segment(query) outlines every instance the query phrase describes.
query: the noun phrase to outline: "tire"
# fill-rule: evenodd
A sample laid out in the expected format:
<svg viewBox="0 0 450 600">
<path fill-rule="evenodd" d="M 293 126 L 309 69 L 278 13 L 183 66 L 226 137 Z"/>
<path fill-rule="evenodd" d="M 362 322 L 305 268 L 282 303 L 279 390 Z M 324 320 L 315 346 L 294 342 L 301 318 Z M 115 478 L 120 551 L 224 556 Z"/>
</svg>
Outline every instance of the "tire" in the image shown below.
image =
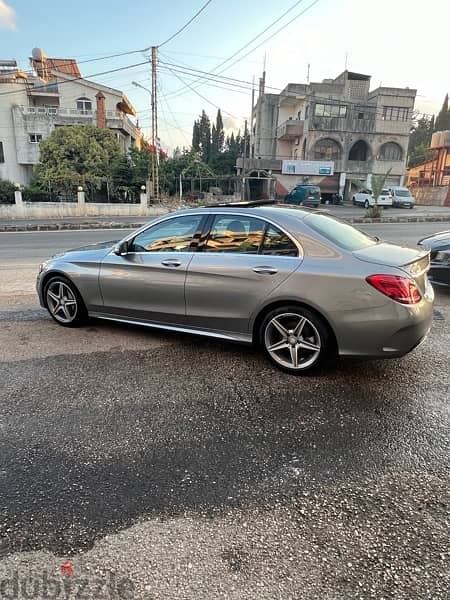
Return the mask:
<svg viewBox="0 0 450 600">
<path fill-rule="evenodd" d="M 329 352 L 331 344 L 328 329 L 321 319 L 312 312 L 306 308 L 295 305 L 286 305 L 277 308 L 268 313 L 262 322 L 259 332 L 259 342 L 269 360 L 278 368 L 291 374 L 300 375 L 314 369 L 321 364 Z"/>
<path fill-rule="evenodd" d="M 82 325 L 87 319 L 87 312 L 82 298 L 74 284 L 68 279 L 61 275 L 55 275 L 46 282 L 44 289 L 44 298 L 45 304 L 50 315 L 58 324 L 67 327 L 76 327 Z"/>
<path fill-rule="evenodd" d="M 364 203 L 364 205 L 365 209 L 369 209 L 370 205 L 370 204 L 369 200 L 366 199 Z"/>
</svg>

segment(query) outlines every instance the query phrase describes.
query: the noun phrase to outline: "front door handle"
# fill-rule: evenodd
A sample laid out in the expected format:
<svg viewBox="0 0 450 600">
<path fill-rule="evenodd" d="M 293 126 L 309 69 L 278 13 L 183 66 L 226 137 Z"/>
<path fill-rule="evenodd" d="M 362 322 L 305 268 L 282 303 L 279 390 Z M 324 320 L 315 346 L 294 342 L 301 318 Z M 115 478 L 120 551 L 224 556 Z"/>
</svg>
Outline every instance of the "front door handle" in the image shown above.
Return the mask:
<svg viewBox="0 0 450 600">
<path fill-rule="evenodd" d="M 168 267 L 178 267 L 181 265 L 181 261 L 178 259 L 166 259 L 161 261 L 161 264 Z"/>
<path fill-rule="evenodd" d="M 278 271 L 277 269 L 269 266 L 257 266 L 259 267 L 255 267 L 251 270 L 259 274 L 263 274 L 272 275 L 277 273 Z"/>
</svg>

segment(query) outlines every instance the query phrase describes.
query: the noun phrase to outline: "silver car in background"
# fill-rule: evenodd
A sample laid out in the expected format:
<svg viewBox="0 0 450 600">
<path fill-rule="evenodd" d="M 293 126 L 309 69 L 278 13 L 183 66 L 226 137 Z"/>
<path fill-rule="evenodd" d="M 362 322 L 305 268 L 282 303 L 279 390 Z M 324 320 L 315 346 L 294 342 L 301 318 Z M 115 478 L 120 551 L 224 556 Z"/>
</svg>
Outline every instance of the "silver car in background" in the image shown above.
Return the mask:
<svg viewBox="0 0 450 600">
<path fill-rule="evenodd" d="M 259 345 L 274 365 L 291 373 L 304 373 L 330 356 L 397 357 L 408 353 L 422 341 L 430 329 L 434 295 L 427 278 L 429 250 L 386 243 L 365 234 L 347 223 L 317 211 L 283 205 L 254 205 L 243 203 L 185 210 L 163 216 L 147 224 L 118 243 L 109 242 L 69 251 L 41 264 L 36 287 L 42 304 L 58 324 L 69 326 L 81 324 L 87 316 L 231 340 Z"/>
</svg>

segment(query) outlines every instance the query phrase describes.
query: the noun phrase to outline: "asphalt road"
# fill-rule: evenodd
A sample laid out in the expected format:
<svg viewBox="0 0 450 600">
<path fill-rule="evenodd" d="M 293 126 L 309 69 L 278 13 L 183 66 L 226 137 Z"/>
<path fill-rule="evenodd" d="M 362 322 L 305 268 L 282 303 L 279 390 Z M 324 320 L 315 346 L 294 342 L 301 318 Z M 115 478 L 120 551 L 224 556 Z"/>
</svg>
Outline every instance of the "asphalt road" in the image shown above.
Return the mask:
<svg viewBox="0 0 450 600">
<path fill-rule="evenodd" d="M 63 248 L 111 238 L 111 231 L 0 234 L 0 597 L 37 597 L 60 597 L 159 599 L 221 598 L 240 599 L 442 599 L 449 598 L 449 403 L 450 293 L 438 291 L 433 329 L 425 343 L 405 358 L 387 361 L 339 361 L 334 367 L 300 379 L 276 371 L 257 352 L 238 345 L 97 322 L 77 330 L 59 328 L 37 305 L 33 287 L 36 262 Z M 406 243 L 436 230 L 434 223 L 370 226 L 374 233 Z M 69 559 L 75 575 L 61 576 L 61 566 Z M 22 593 L 28 584 L 38 591 L 34 596 Z"/>
<path fill-rule="evenodd" d="M 99 241 L 118 240 L 126 236 L 130 230 L 122 229 L 112 230 L 101 230 L 69 231 L 45 232 L 0 233 L 0 266 L 10 262 L 21 263 L 38 263 L 56 253 L 72 248 L 78 247 Z M 450 229 L 450 221 L 449 222 L 431 223 L 379 224 L 366 224 L 359 226 L 363 230 L 387 240 L 403 243 L 414 244 L 421 238 L 436 232 Z"/>
</svg>

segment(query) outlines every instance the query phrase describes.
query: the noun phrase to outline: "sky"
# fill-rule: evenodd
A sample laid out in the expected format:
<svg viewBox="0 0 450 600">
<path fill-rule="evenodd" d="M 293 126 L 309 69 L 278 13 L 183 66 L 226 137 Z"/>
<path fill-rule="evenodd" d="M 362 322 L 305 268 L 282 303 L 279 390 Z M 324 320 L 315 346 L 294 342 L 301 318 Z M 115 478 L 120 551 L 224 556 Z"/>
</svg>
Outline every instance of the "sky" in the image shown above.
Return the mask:
<svg viewBox="0 0 450 600">
<path fill-rule="evenodd" d="M 83 3 L 57 0 L 0 0 L 0 59 L 16 59 L 23 68 L 29 68 L 28 58 L 33 47 L 43 48 L 49 57 L 76 58 L 85 77 L 124 91 L 135 106 L 145 133 L 150 134 L 150 94 L 132 84 L 133 80 L 146 87 L 151 87 L 150 65 L 146 63 L 110 74 L 96 75 L 101 72 L 145 62 L 149 54 L 142 49 L 160 44 L 158 77 L 159 101 L 159 130 L 162 146 L 168 149 L 190 145 L 193 121 L 203 109 L 213 120 L 220 105 L 227 130 L 242 128 L 251 108 L 250 81 L 257 80 L 266 64 L 266 85 L 280 90 L 290 83 L 305 83 L 310 64 L 310 82 L 335 77 L 346 68 L 372 76 L 371 87 L 386 86 L 410 87 L 418 90 L 415 109 L 429 115 L 438 111 L 446 93 L 450 92 L 449 45 L 450 0 L 324 0 L 211 0 L 204 10 L 182 33 L 166 44 L 162 43 L 178 30 L 205 4 L 206 0 L 136 0 L 129 2 L 114 0 L 98 0 Z M 220 75 L 248 82 L 231 88 L 221 83 L 200 81 L 185 72 L 187 68 L 208 72 L 225 70 Z M 219 65 L 264 31 L 262 35 L 217 70 Z M 108 59 L 104 56 L 132 50 L 137 53 Z M 274 24 L 289 9 L 284 18 Z"/>
</svg>

